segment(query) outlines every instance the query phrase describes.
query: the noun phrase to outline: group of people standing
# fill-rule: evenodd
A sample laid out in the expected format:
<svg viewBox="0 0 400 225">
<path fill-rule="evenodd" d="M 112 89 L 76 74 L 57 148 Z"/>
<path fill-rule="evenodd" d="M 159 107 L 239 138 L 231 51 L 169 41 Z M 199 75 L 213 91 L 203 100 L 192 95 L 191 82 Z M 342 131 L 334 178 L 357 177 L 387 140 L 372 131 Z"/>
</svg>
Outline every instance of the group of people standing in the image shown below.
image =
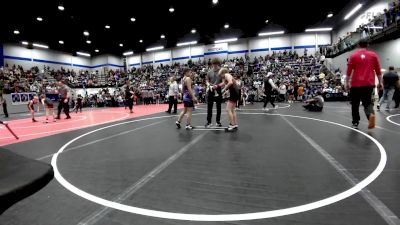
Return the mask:
<svg viewBox="0 0 400 225">
<path fill-rule="evenodd" d="M 207 121 L 205 125 L 206 128 L 210 128 L 212 120 L 214 102 L 216 105 L 217 112 L 216 119 L 216 127 L 222 127 L 221 120 L 221 107 L 224 96 L 228 99 L 226 108 L 229 118 L 229 125 L 227 129 L 229 131 L 233 131 L 238 129 L 238 123 L 235 109 L 240 98 L 240 89 L 233 76 L 229 72 L 228 68 L 221 68 L 221 61 L 218 59 L 213 59 L 211 63 L 213 68 L 208 72 L 206 80 L 207 88 Z M 182 96 L 184 107 L 184 109 L 179 116 L 176 122 L 177 127 L 181 129 L 181 123 L 184 117 L 187 113 L 186 129 L 190 130 L 194 128 L 191 124 L 192 118 L 192 113 L 194 105 L 198 100 L 195 95 L 193 88 L 193 82 L 194 74 L 191 69 L 188 68 L 183 71 L 184 76 L 182 79 Z M 174 83 L 170 89 L 170 93 L 174 95 L 174 103 L 177 90 Z"/>
</svg>

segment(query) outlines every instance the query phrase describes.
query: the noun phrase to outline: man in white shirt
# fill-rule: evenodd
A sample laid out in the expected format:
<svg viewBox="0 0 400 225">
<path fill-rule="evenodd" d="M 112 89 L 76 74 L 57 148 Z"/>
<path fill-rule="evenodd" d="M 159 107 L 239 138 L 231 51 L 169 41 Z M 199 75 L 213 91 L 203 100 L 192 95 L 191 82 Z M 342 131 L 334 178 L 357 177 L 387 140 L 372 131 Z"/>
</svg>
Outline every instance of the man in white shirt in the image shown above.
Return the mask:
<svg viewBox="0 0 400 225">
<path fill-rule="evenodd" d="M 169 98 L 168 97 L 169 106 L 168 111 L 167 109 L 166 113 L 171 113 L 172 107 L 173 105 L 174 107 L 174 109 L 173 113 L 176 114 L 177 112 L 177 99 L 179 94 L 179 90 L 178 85 L 176 81 L 176 79 L 174 76 L 170 78 L 170 82 L 168 94 Z"/>
</svg>

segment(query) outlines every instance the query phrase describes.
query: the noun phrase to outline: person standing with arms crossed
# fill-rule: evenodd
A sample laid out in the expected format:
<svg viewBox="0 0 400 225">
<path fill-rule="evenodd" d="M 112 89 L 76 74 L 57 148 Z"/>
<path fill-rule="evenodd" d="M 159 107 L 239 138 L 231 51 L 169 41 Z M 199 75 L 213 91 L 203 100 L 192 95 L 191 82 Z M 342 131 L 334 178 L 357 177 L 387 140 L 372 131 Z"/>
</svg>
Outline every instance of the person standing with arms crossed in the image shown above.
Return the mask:
<svg viewBox="0 0 400 225">
<path fill-rule="evenodd" d="M 368 45 L 368 42 L 362 39 L 359 43 L 359 47 L 360 49 L 351 55 L 348 62 L 347 74 L 346 83 L 346 88 L 350 90 L 350 96 L 352 107 L 352 122 L 353 128 L 357 129 L 359 124 L 360 118 L 359 111 L 360 101 L 362 102 L 366 116 L 369 120 L 369 124 L 368 128 L 371 129 L 375 128 L 375 114 L 373 108 L 372 97 L 375 86 L 375 76 L 377 76 L 379 82 L 378 87 L 379 90 L 382 89 L 382 77 L 380 63 L 378 57 L 376 53 L 367 49 Z"/>
<path fill-rule="evenodd" d="M 217 85 L 221 83 L 221 78 L 218 73 L 219 73 L 221 62 L 219 59 L 215 58 L 211 61 L 212 67 L 212 68 L 208 73 L 206 77 L 206 83 L 208 87 L 207 90 L 208 95 L 207 96 L 207 122 L 205 126 L 207 128 L 211 127 L 212 117 L 213 111 L 213 107 L 214 101 L 216 104 L 217 113 L 216 118 L 216 126 L 218 127 L 222 127 L 222 125 L 220 121 L 221 117 L 221 113 L 222 95 L 221 89 L 222 88 Z M 214 87 L 216 84 L 218 88 L 214 89 Z"/>
<path fill-rule="evenodd" d="M 70 94 L 66 86 L 63 81 L 59 81 L 58 86 L 59 84 L 59 89 L 58 91 L 60 99 L 59 100 L 58 111 L 56 119 L 60 119 L 61 111 L 63 108 L 64 110 L 64 112 L 67 117 L 64 119 L 71 119 L 70 115 L 69 114 L 69 104 Z"/>
</svg>

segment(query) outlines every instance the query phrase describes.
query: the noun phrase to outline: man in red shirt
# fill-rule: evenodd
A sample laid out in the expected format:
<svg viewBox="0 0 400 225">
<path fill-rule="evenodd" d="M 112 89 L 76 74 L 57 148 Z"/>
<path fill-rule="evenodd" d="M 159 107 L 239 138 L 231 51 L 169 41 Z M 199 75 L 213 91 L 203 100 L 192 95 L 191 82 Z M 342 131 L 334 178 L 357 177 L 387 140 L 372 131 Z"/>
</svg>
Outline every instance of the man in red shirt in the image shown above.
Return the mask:
<svg viewBox="0 0 400 225">
<path fill-rule="evenodd" d="M 351 55 L 349 59 L 348 64 L 346 86 L 347 89 L 350 88 L 350 95 L 352 107 L 352 120 L 353 128 L 358 128 L 360 118 L 359 111 L 360 100 L 364 107 L 365 113 L 369 121 L 369 125 L 368 128 L 371 129 L 375 127 L 375 114 L 373 108 L 373 104 L 372 99 L 373 91 L 375 87 L 375 76 L 378 76 L 379 84 L 378 88 L 381 89 L 382 87 L 380 62 L 376 53 L 367 49 L 368 45 L 367 41 L 361 40 L 359 44 L 360 49 Z"/>
</svg>

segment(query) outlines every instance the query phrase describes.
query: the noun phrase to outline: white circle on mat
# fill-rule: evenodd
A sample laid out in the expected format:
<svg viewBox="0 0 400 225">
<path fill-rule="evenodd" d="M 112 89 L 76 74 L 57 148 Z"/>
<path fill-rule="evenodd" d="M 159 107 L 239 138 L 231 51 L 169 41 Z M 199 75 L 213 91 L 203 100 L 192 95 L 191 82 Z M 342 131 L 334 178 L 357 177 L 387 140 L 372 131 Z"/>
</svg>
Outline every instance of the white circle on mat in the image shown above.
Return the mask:
<svg viewBox="0 0 400 225">
<path fill-rule="evenodd" d="M 214 215 L 177 213 L 147 209 L 126 205 L 101 198 L 92 194 L 86 192 L 68 182 L 61 174 L 58 168 L 57 163 L 58 156 L 71 144 L 81 138 L 96 132 L 120 125 L 142 121 L 172 117 L 170 116 L 164 116 L 147 118 L 119 123 L 99 128 L 81 135 L 71 140 L 60 148 L 57 153 L 53 155 L 51 162 L 54 170 L 54 174 L 59 183 L 67 189 L 77 195 L 92 202 L 111 208 L 131 213 L 152 217 L 167 219 L 193 221 L 234 221 L 253 220 L 270 218 L 284 216 L 304 212 L 327 206 L 345 199 L 359 192 L 371 183 L 381 174 L 385 167 L 387 160 L 387 155 L 384 148 L 376 139 L 361 131 L 338 123 L 314 118 L 300 116 L 277 114 L 253 113 L 240 113 L 246 115 L 258 115 L 277 116 L 297 118 L 327 123 L 351 130 L 365 136 L 373 142 L 378 147 L 380 154 L 380 160 L 378 165 L 374 171 L 363 180 L 354 186 L 347 190 L 332 196 L 313 202 L 297 206 L 282 209 L 252 213 L 234 214 L 222 214 Z M 196 115 L 206 114 L 204 113 L 200 113 Z"/>
<path fill-rule="evenodd" d="M 387 121 L 398 126 L 400 126 L 400 123 L 395 122 L 392 120 L 390 119 L 397 116 L 400 116 L 400 114 L 396 114 L 394 115 L 388 116 L 386 119 Z"/>
</svg>

